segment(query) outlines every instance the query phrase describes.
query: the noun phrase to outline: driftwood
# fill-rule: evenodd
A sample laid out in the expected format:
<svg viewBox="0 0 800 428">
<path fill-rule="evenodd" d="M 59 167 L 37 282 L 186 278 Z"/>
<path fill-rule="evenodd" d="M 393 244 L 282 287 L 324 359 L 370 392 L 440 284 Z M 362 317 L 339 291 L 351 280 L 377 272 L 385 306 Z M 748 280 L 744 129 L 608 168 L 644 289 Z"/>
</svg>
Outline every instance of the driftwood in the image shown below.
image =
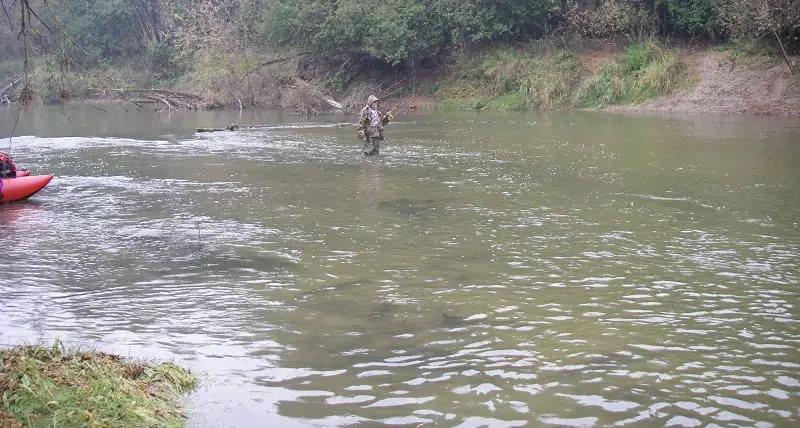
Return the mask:
<svg viewBox="0 0 800 428">
<path fill-rule="evenodd" d="M 0 104 L 10 104 L 11 102 L 12 91 L 14 91 L 17 85 L 24 80 L 20 75 L 16 77 L 12 78 L 10 82 L 1 88 L 0 89 Z"/>
<path fill-rule="evenodd" d="M 277 126 L 274 124 L 236 124 L 237 126 L 237 130 L 254 129 L 269 129 L 274 128 Z"/>
<path fill-rule="evenodd" d="M 251 124 L 231 123 L 228 127 L 206 128 L 196 128 L 196 132 L 211 132 L 234 131 L 257 130 L 273 130 L 281 127 L 275 124 Z M 351 123 L 339 123 L 334 125 L 341 128 L 355 126 Z"/>
<path fill-rule="evenodd" d="M 298 91 L 301 95 L 296 106 L 295 110 L 297 114 L 308 116 L 320 114 L 326 104 L 336 110 L 344 111 L 344 106 L 339 102 L 324 94 L 319 87 L 294 76 L 283 76 L 277 79 L 280 85 Z"/>
<path fill-rule="evenodd" d="M 153 105 L 164 105 L 168 111 L 177 110 L 188 110 L 211 109 L 225 106 L 220 103 L 205 101 L 201 96 L 189 93 L 159 89 L 90 89 L 90 96 L 100 98 L 108 97 L 130 102 L 141 108 L 148 104 Z"/>
<path fill-rule="evenodd" d="M 232 123 L 226 127 L 206 128 L 196 128 L 196 132 L 210 132 L 233 131 L 251 130 L 260 129 L 270 129 L 275 128 L 275 124 L 268 125 L 254 124 L 246 124 Z"/>
<path fill-rule="evenodd" d="M 196 131 L 199 132 L 209 132 L 230 131 L 234 131 L 239 130 L 240 126 L 240 125 L 236 123 L 233 123 L 228 126 L 223 128 L 197 128 Z"/>
</svg>

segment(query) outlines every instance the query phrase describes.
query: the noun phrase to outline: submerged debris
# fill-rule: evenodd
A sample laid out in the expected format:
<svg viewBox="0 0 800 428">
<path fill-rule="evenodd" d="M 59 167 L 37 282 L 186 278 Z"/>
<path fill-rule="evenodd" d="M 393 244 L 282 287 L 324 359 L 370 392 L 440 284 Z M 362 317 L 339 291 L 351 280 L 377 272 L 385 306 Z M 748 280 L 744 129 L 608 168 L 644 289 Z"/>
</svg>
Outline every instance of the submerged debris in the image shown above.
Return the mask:
<svg viewBox="0 0 800 428">
<path fill-rule="evenodd" d="M 234 131 L 239 130 L 239 124 L 235 123 L 233 123 L 223 128 L 197 128 L 196 131 L 199 132 L 209 132 L 230 131 Z"/>
</svg>

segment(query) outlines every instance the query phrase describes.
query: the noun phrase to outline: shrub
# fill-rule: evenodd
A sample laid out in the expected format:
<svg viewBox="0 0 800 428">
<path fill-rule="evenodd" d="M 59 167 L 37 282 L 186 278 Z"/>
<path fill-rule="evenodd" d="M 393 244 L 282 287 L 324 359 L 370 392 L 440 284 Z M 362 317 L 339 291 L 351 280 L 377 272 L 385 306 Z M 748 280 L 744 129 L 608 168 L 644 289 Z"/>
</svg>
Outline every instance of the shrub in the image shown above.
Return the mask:
<svg viewBox="0 0 800 428">
<path fill-rule="evenodd" d="M 647 11 L 621 0 L 604 0 L 601 5 L 595 8 L 576 7 L 566 12 L 564 18 L 567 33 L 577 34 L 589 38 L 614 38 L 627 36 L 640 35 L 651 32 L 653 28 L 653 22 Z"/>
<path fill-rule="evenodd" d="M 648 42 L 629 46 L 624 53 L 617 56 L 614 61 L 603 65 L 595 77 L 586 82 L 579 90 L 575 99 L 575 104 L 582 107 L 595 106 L 628 102 L 641 102 L 647 99 L 674 91 L 685 78 L 685 65 L 679 59 L 677 52 L 666 49 L 656 43 Z"/>
</svg>

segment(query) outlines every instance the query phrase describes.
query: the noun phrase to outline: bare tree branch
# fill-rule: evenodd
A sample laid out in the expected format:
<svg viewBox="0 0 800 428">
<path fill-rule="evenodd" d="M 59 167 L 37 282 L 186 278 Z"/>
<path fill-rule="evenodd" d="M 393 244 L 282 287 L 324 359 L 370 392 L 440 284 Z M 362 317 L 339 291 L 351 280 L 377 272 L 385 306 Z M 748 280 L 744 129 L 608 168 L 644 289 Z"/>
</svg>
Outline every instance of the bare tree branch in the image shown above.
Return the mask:
<svg viewBox="0 0 800 428">
<path fill-rule="evenodd" d="M 0 8 L 1 6 L 3 10 L 3 14 L 9 21 L 10 25 L 12 21 L 12 17 L 10 15 L 9 10 L 12 9 L 16 6 L 17 0 L 14 0 L 10 7 L 6 7 L 5 0 L 0 0 Z"/>
<path fill-rule="evenodd" d="M 44 20 L 42 20 L 29 4 L 29 0 L 23 0 L 23 4 L 25 5 L 25 9 L 29 15 L 29 25 L 30 23 L 30 15 L 33 15 L 41 25 L 45 27 L 51 34 L 55 33 L 47 24 Z M 47 6 L 47 0 L 42 2 Z"/>
</svg>

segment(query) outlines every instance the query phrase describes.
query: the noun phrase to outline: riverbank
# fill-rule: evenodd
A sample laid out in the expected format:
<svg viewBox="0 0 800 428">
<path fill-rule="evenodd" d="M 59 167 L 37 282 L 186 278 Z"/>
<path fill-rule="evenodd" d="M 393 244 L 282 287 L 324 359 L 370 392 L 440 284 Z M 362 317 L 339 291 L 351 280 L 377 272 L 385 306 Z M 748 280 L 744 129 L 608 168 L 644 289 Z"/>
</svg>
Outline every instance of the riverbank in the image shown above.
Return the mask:
<svg viewBox="0 0 800 428">
<path fill-rule="evenodd" d="M 0 351 L 0 427 L 46 426 L 182 426 L 185 419 L 179 400 L 179 394 L 195 387 L 196 378 L 189 372 L 171 363 L 136 362 L 124 359 L 120 356 L 96 351 L 67 351 L 57 342 L 50 347 L 34 345 L 18 346 Z"/>
<path fill-rule="evenodd" d="M 639 104 L 619 106 L 608 106 L 612 110 L 658 112 L 713 113 L 720 114 L 755 115 L 800 116 L 800 75 L 792 75 L 784 61 L 780 57 L 760 56 L 753 56 L 742 58 L 732 57 L 729 52 L 710 50 L 688 51 L 682 53 L 681 59 L 687 66 L 690 83 L 680 90 L 651 99 Z M 800 57 L 794 56 L 791 60 L 796 64 L 800 64 Z"/>
<path fill-rule="evenodd" d="M 757 54 L 743 55 L 732 48 L 714 47 L 669 47 L 649 43 L 624 46 L 610 43 L 589 49 L 561 48 L 542 54 L 489 53 L 473 57 L 471 67 L 462 66 L 449 78 L 439 77 L 437 90 L 429 97 L 421 99 L 420 107 L 519 110 L 531 109 L 538 110 L 599 109 L 611 111 L 664 112 L 794 116 L 800 115 L 800 75 L 792 75 L 783 59 L 775 55 Z M 800 57 L 792 56 L 793 64 L 800 63 Z M 469 69 L 473 77 L 465 79 Z"/>
<path fill-rule="evenodd" d="M 705 46 L 671 45 L 653 41 L 635 43 L 609 40 L 546 40 L 514 45 L 492 45 L 466 52 L 451 52 L 434 65 L 407 70 L 396 68 L 351 68 L 327 63 L 323 60 L 289 55 L 275 61 L 254 51 L 208 62 L 169 80 L 158 79 L 146 71 L 135 72 L 129 66 L 77 74 L 68 79 L 70 99 L 95 102 L 124 101 L 140 109 L 170 110 L 177 108 L 286 108 L 307 115 L 336 112 L 339 105 L 348 114 L 357 111 L 370 93 L 386 98 L 383 106 L 394 107 L 399 112 L 422 109 L 528 110 L 604 109 L 614 111 L 668 112 L 756 115 L 800 115 L 800 75 L 792 75 L 782 57 L 764 50 L 743 55 L 742 50 L 734 46 Z M 176 97 L 197 94 L 191 104 Z M 800 63 L 800 57 L 790 57 L 795 64 Z M 55 101 L 59 98 L 52 94 L 46 100 Z"/>
</svg>

